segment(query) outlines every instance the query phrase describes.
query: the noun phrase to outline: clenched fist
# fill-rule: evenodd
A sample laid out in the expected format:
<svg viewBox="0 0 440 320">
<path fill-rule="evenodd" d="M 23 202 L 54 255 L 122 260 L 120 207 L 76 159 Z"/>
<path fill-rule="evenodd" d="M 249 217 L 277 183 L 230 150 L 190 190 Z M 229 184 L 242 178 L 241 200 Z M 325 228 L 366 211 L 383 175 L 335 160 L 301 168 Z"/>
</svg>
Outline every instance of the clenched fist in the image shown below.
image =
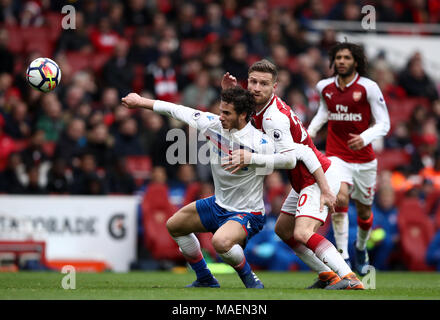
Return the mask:
<svg viewBox="0 0 440 320">
<path fill-rule="evenodd" d="M 154 100 L 144 98 L 135 93 L 131 93 L 126 96 L 126 97 L 122 98 L 122 105 L 128 108 L 143 108 L 152 109 L 154 102 Z"/>
</svg>

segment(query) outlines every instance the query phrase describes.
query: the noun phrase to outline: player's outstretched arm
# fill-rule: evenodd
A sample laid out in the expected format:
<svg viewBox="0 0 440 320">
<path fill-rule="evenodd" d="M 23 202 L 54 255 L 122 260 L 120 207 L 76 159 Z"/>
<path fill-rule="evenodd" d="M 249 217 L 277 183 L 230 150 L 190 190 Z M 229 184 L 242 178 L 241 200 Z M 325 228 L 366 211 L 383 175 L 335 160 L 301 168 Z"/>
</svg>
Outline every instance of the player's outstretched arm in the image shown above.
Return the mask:
<svg viewBox="0 0 440 320">
<path fill-rule="evenodd" d="M 131 93 L 126 96 L 126 97 L 122 98 L 122 105 L 128 108 L 143 108 L 153 110 L 153 107 L 155 100 L 150 99 L 142 97 L 135 93 Z"/>
</svg>

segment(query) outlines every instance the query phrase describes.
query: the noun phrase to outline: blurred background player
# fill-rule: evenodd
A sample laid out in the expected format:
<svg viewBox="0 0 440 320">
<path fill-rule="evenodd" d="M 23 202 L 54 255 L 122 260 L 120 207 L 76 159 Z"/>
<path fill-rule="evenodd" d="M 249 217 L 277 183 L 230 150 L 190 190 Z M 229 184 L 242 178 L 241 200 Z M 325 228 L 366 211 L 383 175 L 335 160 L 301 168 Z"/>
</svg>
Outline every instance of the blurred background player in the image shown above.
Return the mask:
<svg viewBox="0 0 440 320">
<path fill-rule="evenodd" d="M 268 135 L 274 141 L 276 153 L 288 153 L 296 148 L 294 143 L 305 145 L 312 149 L 318 159 L 326 178 L 324 182 L 315 180 L 314 176 L 307 169 L 305 163 L 299 162 L 295 168 L 289 168 L 289 179 L 292 186 L 292 190 L 284 202 L 275 226 L 275 231 L 279 237 L 293 249 L 298 256 L 313 270 L 319 274 L 318 280 L 310 288 L 343 289 L 364 289 L 363 284 L 355 275 L 334 246 L 316 231 L 325 222 L 329 209 L 322 204 L 326 204 L 333 212 L 333 193 L 338 194 L 340 181 L 329 160 L 317 150 L 310 137 L 299 119 L 287 104 L 274 94 L 277 83 L 278 70 L 274 64 L 264 59 L 253 64 L 248 71 L 248 90 L 255 96 L 256 106 L 256 113 L 253 117 L 253 124 Z M 256 159 L 258 155 L 250 154 L 244 150 L 237 150 L 232 153 L 232 163 L 239 163 L 243 165 L 264 159 Z M 223 79 L 222 88 L 236 85 L 236 78 L 227 72 Z"/>
<path fill-rule="evenodd" d="M 355 201 L 358 218 L 357 238 L 355 244 L 355 268 L 359 274 L 365 275 L 368 269 L 369 259 L 366 245 L 370 235 L 373 221 L 372 205 L 375 193 L 377 170 L 377 160 L 371 144 L 374 140 L 384 136 L 389 132 L 390 122 L 386 104 L 380 89 L 375 82 L 366 77 L 367 60 L 362 47 L 353 43 L 343 42 L 335 45 L 330 51 L 330 67 L 334 67 L 334 76 L 320 81 L 317 85 L 321 100 L 317 114 L 312 120 L 308 128 L 309 136 L 314 137 L 323 125 L 328 122 L 326 149 L 326 154 L 337 168 L 339 176 L 343 178 L 341 187 L 337 197 L 338 201 L 336 211 L 332 216 L 336 244 L 343 256 L 348 262 L 348 215 L 349 195 Z"/>
</svg>

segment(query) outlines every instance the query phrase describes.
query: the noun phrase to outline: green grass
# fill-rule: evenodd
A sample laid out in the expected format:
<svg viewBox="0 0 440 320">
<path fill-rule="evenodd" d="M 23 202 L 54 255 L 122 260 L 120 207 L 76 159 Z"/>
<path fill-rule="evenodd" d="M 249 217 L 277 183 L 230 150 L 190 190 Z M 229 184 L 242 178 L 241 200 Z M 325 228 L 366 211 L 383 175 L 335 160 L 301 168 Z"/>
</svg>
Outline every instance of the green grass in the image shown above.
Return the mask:
<svg viewBox="0 0 440 320">
<path fill-rule="evenodd" d="M 32 272 L 0 273 L 0 299 L 13 299 L 28 300 L 76 299 L 99 300 L 104 299 L 159 300 L 303 300 L 335 299 L 364 300 L 381 299 L 390 300 L 440 300 L 440 273 L 379 272 L 376 275 L 376 289 L 360 291 L 341 291 L 305 290 L 304 288 L 312 283 L 315 277 L 313 273 L 305 272 L 274 273 L 259 271 L 258 275 L 265 285 L 265 290 L 245 289 L 236 274 L 220 274 L 216 276 L 221 285 L 221 289 L 201 288 L 182 288 L 194 280 L 194 273 L 177 274 L 170 272 L 132 272 L 124 274 L 112 273 L 76 273 L 76 290 L 64 290 L 61 285 L 62 280 L 65 274 L 54 272 Z"/>
</svg>

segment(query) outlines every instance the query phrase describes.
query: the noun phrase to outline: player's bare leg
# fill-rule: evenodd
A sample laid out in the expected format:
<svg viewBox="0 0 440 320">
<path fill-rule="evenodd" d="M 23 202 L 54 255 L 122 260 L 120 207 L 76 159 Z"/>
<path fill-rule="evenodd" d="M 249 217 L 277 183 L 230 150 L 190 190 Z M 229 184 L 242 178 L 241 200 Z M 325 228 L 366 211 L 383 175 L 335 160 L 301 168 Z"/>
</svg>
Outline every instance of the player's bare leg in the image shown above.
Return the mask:
<svg viewBox="0 0 440 320">
<path fill-rule="evenodd" d="M 193 232 L 207 232 L 207 231 L 201 222 L 197 211 L 195 202 L 192 202 L 175 213 L 166 223 L 167 228 L 170 234 L 177 243 L 183 255 L 192 268 L 195 272 L 197 277 L 196 281 L 186 287 L 219 287 L 219 283 L 213 276 L 208 268 L 202 254 L 199 241 Z"/>
<path fill-rule="evenodd" d="M 256 288 L 260 289 L 265 288 L 263 284 L 252 271 L 245 257 L 243 248 L 247 234 L 241 224 L 233 220 L 229 220 L 216 231 L 213 236 L 212 241 L 213 246 L 224 262 L 232 266 L 237 272 L 247 289 L 248 288 Z"/>
<path fill-rule="evenodd" d="M 349 204 L 349 186 L 346 182 L 341 182 L 340 190 L 337 195 L 337 203 L 335 208 L 335 212 L 331 215 L 334 234 L 336 244 L 336 248 L 340 251 L 342 256 L 349 266 L 350 266 L 348 249 L 349 233 L 348 208 Z"/>
<path fill-rule="evenodd" d="M 357 200 L 355 200 L 358 218 L 357 238 L 355 244 L 355 253 L 356 251 L 355 265 L 357 272 L 361 275 L 366 275 L 368 271 L 369 261 L 368 253 L 366 248 L 367 242 L 370 236 L 372 227 L 373 219 L 373 215 L 372 210 L 370 205 L 363 204 Z"/>
<path fill-rule="evenodd" d="M 309 217 L 299 216 L 296 220 L 294 232 L 294 239 L 304 244 L 315 253 L 318 258 L 324 263 L 330 267 L 333 271 L 337 273 L 342 280 L 333 285 L 329 285 L 326 289 L 363 289 L 363 286 L 359 279 L 357 279 L 355 275 L 334 246 L 333 244 L 322 236 L 316 233 L 316 231 L 322 223 L 315 219 Z"/>
<path fill-rule="evenodd" d="M 332 283 L 340 280 L 339 276 L 335 273 L 326 265 L 322 261 L 316 257 L 315 253 L 303 244 L 295 240 L 293 236 L 293 231 L 295 227 L 295 216 L 281 212 L 277 220 L 275 227 L 275 232 L 289 247 L 293 249 L 296 255 L 313 271 L 318 273 L 318 277 L 317 281 L 307 288 L 310 289 L 321 289 Z"/>
</svg>

